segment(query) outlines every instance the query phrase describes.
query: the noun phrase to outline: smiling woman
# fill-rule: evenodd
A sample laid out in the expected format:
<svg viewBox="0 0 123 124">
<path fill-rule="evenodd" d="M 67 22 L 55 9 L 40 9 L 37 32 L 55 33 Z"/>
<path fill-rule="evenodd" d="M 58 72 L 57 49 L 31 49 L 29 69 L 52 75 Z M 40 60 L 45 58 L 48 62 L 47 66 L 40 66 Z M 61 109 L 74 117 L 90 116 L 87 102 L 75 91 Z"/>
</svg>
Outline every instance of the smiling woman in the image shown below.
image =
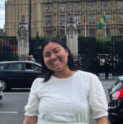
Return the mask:
<svg viewBox="0 0 123 124">
<path fill-rule="evenodd" d="M 44 80 L 45 82 L 49 80 L 49 79 L 52 74 L 57 77 L 60 78 L 66 78 L 72 75 L 73 75 L 73 73 L 79 69 L 75 66 L 73 59 L 73 57 L 70 51 L 63 41 L 57 38 L 50 38 L 45 41 L 45 42 L 42 46 L 41 52 L 41 56 L 42 70 L 44 70 L 44 72 L 46 72 L 45 76 L 45 80 Z"/>
<path fill-rule="evenodd" d="M 73 57 L 70 51 L 63 41 L 57 38 L 50 38 L 46 40 L 42 46 L 41 53 L 40 58 L 41 56 L 42 72 L 44 74 L 44 78 L 37 78 L 33 83 L 30 93 L 28 103 L 25 107 L 26 113 L 25 112 L 26 117 L 23 124 L 89 124 L 89 119 L 90 115 L 95 119 L 96 123 L 97 124 L 107 124 L 106 120 L 107 112 L 107 103 L 103 88 L 101 83 L 97 77 L 97 76 L 87 72 L 81 71 L 75 65 L 73 59 Z"/>
</svg>

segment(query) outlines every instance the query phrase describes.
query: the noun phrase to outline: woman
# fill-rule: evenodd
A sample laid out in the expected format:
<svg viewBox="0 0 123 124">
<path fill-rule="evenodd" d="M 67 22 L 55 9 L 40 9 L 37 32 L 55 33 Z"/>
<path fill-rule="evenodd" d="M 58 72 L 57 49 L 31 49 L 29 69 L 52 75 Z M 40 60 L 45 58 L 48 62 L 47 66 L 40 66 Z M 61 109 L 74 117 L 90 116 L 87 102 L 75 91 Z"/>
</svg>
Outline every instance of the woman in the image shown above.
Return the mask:
<svg viewBox="0 0 123 124">
<path fill-rule="evenodd" d="M 95 119 L 97 124 L 107 124 L 106 118 L 107 114 L 107 104 L 104 91 L 102 86 L 101 83 L 96 76 L 90 73 L 81 71 L 76 67 L 74 63 L 73 58 L 67 46 L 65 45 L 63 41 L 57 38 L 50 38 L 46 40 L 42 46 L 41 53 L 41 59 L 42 69 L 44 76 L 44 78 L 37 78 L 33 83 L 30 93 L 28 103 L 25 107 L 26 113 L 25 112 L 26 117 L 23 124 L 78 124 L 89 124 L 89 118 L 91 114 Z"/>
</svg>

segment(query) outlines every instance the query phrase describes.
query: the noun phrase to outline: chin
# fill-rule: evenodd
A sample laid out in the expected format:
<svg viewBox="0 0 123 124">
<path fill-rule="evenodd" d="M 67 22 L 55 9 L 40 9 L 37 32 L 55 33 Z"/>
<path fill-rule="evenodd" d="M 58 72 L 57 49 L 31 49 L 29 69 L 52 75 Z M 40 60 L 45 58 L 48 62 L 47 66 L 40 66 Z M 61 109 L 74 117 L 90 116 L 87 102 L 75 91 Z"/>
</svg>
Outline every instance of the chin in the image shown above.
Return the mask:
<svg viewBox="0 0 123 124">
<path fill-rule="evenodd" d="M 58 68 L 53 70 L 55 72 L 59 72 L 63 70 L 62 68 Z"/>
</svg>

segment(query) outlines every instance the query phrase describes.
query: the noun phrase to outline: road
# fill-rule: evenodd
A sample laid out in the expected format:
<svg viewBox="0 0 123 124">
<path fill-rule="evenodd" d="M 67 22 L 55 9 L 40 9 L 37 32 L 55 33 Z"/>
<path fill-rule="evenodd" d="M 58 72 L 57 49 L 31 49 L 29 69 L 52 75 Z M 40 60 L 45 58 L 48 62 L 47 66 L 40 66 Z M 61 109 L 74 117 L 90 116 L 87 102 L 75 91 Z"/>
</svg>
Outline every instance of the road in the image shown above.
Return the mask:
<svg viewBox="0 0 123 124">
<path fill-rule="evenodd" d="M 24 106 L 26 105 L 28 98 L 29 93 L 29 89 L 12 89 L 12 91 L 8 92 L 4 92 L 4 98 L 1 102 L 0 100 L 0 124 L 22 124 L 24 119 Z M 107 89 L 116 81 L 116 79 L 112 79 L 104 80 L 106 79 L 101 79 L 102 84 L 104 88 L 106 94 L 107 100 L 108 102 L 108 93 Z M 90 124 L 95 124 L 95 121 L 92 119 L 90 119 Z"/>
</svg>

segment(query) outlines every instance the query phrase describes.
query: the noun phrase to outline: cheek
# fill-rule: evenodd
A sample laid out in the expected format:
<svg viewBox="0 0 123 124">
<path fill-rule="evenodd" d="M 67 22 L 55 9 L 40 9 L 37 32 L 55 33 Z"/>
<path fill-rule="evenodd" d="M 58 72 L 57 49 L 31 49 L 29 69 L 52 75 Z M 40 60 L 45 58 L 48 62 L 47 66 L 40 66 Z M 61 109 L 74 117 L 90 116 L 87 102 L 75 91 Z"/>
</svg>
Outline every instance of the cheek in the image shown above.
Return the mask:
<svg viewBox="0 0 123 124">
<path fill-rule="evenodd" d="M 46 66 L 49 62 L 49 59 L 48 58 L 44 58 L 44 62 Z"/>
<path fill-rule="evenodd" d="M 64 62 L 67 63 L 68 59 L 68 57 L 66 56 L 62 57 L 64 58 Z"/>
</svg>

